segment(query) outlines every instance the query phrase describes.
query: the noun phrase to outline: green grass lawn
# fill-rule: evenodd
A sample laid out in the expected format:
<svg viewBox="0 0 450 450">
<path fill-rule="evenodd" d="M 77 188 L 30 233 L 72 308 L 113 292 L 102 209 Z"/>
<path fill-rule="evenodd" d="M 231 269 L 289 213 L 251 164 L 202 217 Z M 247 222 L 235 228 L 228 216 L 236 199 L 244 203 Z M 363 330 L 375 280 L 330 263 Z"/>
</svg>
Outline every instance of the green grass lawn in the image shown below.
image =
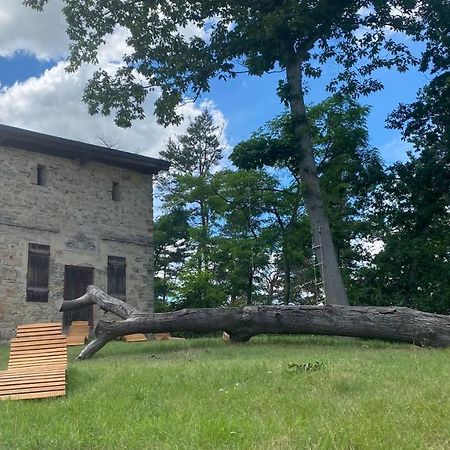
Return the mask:
<svg viewBox="0 0 450 450">
<path fill-rule="evenodd" d="M 294 449 L 450 449 L 450 349 L 438 350 L 352 339 L 313 337 L 260 337 L 241 345 L 227 344 L 218 339 L 202 339 L 166 342 L 129 343 L 117 342 L 109 344 L 90 361 L 75 362 L 79 347 L 71 348 L 68 375 L 68 389 L 66 398 L 25 401 L 0 401 L 0 449 L 13 449 Z M 288 368 L 290 363 L 301 364 L 323 362 L 318 371 Z M 0 345 L 0 370 L 7 367 L 8 348 Z"/>
</svg>

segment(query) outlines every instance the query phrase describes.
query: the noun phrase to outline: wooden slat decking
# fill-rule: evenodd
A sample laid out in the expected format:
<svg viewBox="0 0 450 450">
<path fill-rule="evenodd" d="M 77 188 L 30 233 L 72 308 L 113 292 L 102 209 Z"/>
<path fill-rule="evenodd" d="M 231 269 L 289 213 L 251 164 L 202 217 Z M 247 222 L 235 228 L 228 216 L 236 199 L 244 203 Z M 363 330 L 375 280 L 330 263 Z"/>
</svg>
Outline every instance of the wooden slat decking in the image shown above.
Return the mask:
<svg viewBox="0 0 450 450">
<path fill-rule="evenodd" d="M 0 372 L 0 400 L 6 399 L 17 400 L 61 396 L 65 395 L 66 385 L 67 351 L 67 337 L 61 334 L 61 324 L 34 324 L 18 326 L 17 337 L 11 340 L 10 357 L 7 371 Z"/>
<path fill-rule="evenodd" d="M 84 345 L 87 339 L 89 336 L 89 321 L 73 321 L 69 329 L 67 336 L 67 346 Z"/>
</svg>

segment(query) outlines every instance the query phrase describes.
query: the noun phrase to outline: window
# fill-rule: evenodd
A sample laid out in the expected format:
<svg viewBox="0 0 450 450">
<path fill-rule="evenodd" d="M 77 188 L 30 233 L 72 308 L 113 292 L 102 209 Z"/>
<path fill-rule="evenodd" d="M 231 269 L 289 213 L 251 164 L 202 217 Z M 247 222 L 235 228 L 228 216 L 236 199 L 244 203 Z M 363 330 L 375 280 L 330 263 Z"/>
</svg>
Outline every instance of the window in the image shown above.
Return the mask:
<svg viewBox="0 0 450 450">
<path fill-rule="evenodd" d="M 114 297 L 124 300 L 126 299 L 126 260 L 124 257 L 108 256 L 108 294 Z"/>
<path fill-rule="evenodd" d="M 112 200 L 115 201 L 119 201 L 120 199 L 120 183 L 118 182 L 113 182 L 112 187 Z"/>
<path fill-rule="evenodd" d="M 46 167 L 43 165 L 38 165 L 37 167 L 36 180 L 36 184 L 41 186 L 45 186 L 46 184 Z"/>
<path fill-rule="evenodd" d="M 49 269 L 50 247 L 46 245 L 42 245 L 30 243 L 28 251 L 28 262 L 27 289 L 26 300 L 30 302 L 48 302 L 49 284 Z"/>
</svg>

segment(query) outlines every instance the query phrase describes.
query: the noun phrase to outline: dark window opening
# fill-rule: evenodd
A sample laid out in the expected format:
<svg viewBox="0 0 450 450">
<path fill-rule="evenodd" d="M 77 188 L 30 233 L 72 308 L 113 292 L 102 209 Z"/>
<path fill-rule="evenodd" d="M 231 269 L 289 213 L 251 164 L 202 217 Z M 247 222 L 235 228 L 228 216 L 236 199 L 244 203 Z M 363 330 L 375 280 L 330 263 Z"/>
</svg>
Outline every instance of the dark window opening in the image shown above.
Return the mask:
<svg viewBox="0 0 450 450">
<path fill-rule="evenodd" d="M 126 299 L 126 258 L 113 256 L 108 256 L 108 271 L 107 275 L 108 279 L 108 294 L 119 299 L 124 300 Z"/>
<path fill-rule="evenodd" d="M 120 199 L 120 183 L 118 182 L 113 182 L 112 187 L 112 200 L 115 201 L 119 201 Z"/>
<path fill-rule="evenodd" d="M 43 165 L 38 165 L 37 168 L 37 175 L 36 184 L 38 185 L 45 186 L 46 184 L 46 167 Z"/>
<path fill-rule="evenodd" d="M 42 245 L 30 243 L 28 253 L 28 264 L 26 300 L 30 302 L 48 302 L 49 286 L 49 270 L 50 248 L 48 245 Z"/>
</svg>

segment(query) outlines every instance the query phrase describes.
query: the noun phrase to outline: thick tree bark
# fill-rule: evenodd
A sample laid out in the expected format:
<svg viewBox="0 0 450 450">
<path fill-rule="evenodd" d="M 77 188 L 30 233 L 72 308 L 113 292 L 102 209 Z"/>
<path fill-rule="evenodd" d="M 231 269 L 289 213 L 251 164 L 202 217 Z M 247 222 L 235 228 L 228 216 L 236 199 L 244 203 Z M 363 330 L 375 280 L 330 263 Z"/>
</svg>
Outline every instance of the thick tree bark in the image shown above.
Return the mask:
<svg viewBox="0 0 450 450">
<path fill-rule="evenodd" d="M 298 140 L 300 157 L 299 167 L 300 177 L 304 187 L 305 204 L 310 220 L 313 239 L 317 260 L 319 264 L 327 302 L 328 304 L 343 305 L 349 304 L 345 288 L 339 267 L 328 218 L 322 196 L 314 158 L 310 132 L 307 119 L 302 83 L 301 61 L 295 58 L 286 69 L 291 114 L 295 124 L 295 135 Z"/>
<path fill-rule="evenodd" d="M 432 314 L 401 307 L 370 307 L 324 306 L 256 306 L 240 308 L 211 308 L 183 310 L 170 313 L 141 313 L 122 301 L 112 297 L 94 286 L 89 286 L 86 294 L 78 299 L 64 302 L 60 311 L 67 311 L 91 304 L 96 304 L 105 311 L 114 313 L 124 320 L 116 322 L 99 321 L 95 332 L 96 338 L 83 349 L 77 359 L 86 359 L 91 357 L 107 343 L 114 338 L 128 334 L 189 331 L 198 333 L 220 331 L 226 331 L 233 341 L 248 341 L 252 336 L 260 334 L 314 334 L 372 338 L 437 347 L 450 346 L 450 316 Z"/>
</svg>

